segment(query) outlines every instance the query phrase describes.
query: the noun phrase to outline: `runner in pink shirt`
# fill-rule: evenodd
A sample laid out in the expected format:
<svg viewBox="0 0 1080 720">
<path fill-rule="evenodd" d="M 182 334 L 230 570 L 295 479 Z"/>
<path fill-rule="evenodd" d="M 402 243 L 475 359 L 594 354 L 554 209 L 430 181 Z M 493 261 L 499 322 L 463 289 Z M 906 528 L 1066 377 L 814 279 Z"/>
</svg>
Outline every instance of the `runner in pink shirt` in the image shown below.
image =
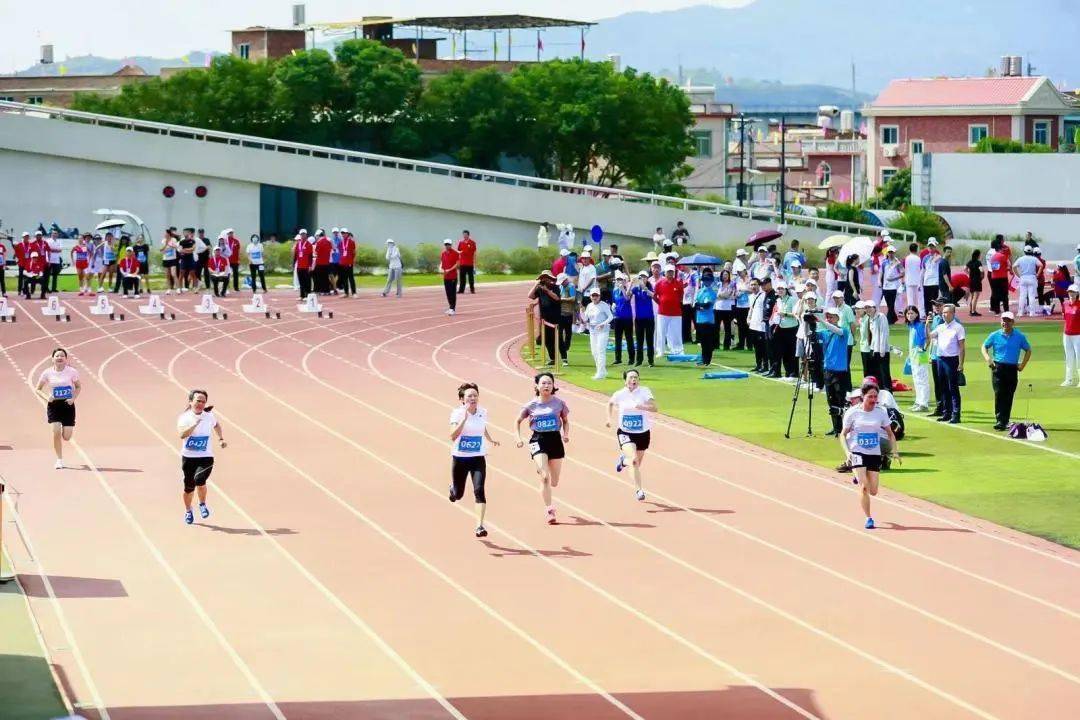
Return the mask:
<svg viewBox="0 0 1080 720">
<path fill-rule="evenodd" d="M 58 347 L 52 354 L 52 366 L 43 371 L 37 384 L 36 393 L 47 403 L 47 421 L 52 429 L 53 445 L 56 457 L 54 468 L 63 470 L 62 442 L 72 440 L 76 416 L 75 401 L 81 391 L 81 384 L 77 371 L 69 365 L 67 351 Z"/>
</svg>

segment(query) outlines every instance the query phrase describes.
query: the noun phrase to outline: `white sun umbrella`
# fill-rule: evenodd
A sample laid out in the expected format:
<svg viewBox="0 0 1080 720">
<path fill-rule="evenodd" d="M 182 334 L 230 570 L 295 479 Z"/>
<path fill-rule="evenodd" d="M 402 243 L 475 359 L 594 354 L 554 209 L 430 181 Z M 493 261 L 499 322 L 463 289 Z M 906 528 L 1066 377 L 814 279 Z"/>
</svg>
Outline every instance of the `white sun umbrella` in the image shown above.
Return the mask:
<svg viewBox="0 0 1080 720">
<path fill-rule="evenodd" d="M 841 265 L 846 265 L 848 258 L 852 255 L 857 255 L 859 259 L 858 264 L 864 263 L 871 257 L 875 242 L 874 239 L 866 237 L 855 237 L 841 247 L 836 261 Z"/>
<path fill-rule="evenodd" d="M 819 249 L 826 250 L 835 247 L 840 247 L 847 243 L 851 238 L 850 236 L 843 234 L 835 234 L 829 236 L 820 242 L 818 246 Z"/>
<path fill-rule="evenodd" d="M 101 222 L 94 228 L 99 231 L 106 230 L 125 226 L 126 222 L 125 219 L 113 218 Z"/>
</svg>

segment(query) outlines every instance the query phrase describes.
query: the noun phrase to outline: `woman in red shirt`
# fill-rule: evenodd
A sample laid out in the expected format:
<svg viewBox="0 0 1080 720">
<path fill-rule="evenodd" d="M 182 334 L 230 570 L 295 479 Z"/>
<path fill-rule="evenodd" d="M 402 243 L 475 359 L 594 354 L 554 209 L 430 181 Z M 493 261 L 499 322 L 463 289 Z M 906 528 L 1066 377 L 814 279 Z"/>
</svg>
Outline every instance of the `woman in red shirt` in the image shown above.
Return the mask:
<svg viewBox="0 0 1080 720">
<path fill-rule="evenodd" d="M 134 253 L 133 248 L 128 247 L 125 252 L 124 257 L 120 260 L 119 269 L 123 290 L 123 296 L 127 297 L 129 289 L 133 290 L 134 298 L 140 298 L 140 265 Z"/>
<path fill-rule="evenodd" d="M 333 248 L 332 240 L 321 230 L 320 235 L 315 242 L 313 250 L 314 256 L 314 289 L 318 294 L 325 295 L 330 294 L 330 277 L 331 255 Z"/>
<path fill-rule="evenodd" d="M 311 291 L 311 271 L 313 260 L 313 250 L 311 242 L 300 233 L 294 237 L 293 255 L 294 267 L 295 265 L 301 300 L 305 299 Z"/>
<path fill-rule="evenodd" d="M 226 297 L 230 275 L 230 265 L 227 257 L 222 247 L 214 247 L 213 253 L 207 263 L 207 268 L 210 274 L 215 297 Z"/>
<path fill-rule="evenodd" d="M 351 296 L 355 298 L 357 293 L 354 272 L 354 267 L 356 251 L 356 241 L 348 230 L 343 228 L 341 231 L 342 235 L 341 252 L 338 271 L 338 285 L 343 291 L 345 297 Z"/>
<path fill-rule="evenodd" d="M 657 350 L 661 353 L 682 354 L 684 350 L 682 339 L 682 299 L 685 288 L 684 283 L 676 277 L 676 269 L 674 265 L 668 265 L 664 271 L 664 278 L 657 282 L 654 291 L 657 304 L 661 343 Z"/>
<path fill-rule="evenodd" d="M 23 281 L 23 294 L 27 300 L 31 299 L 35 282 L 40 284 L 40 299 L 45 300 L 46 284 L 45 272 L 46 264 L 45 259 L 39 252 L 31 251 L 27 261 Z"/>
<path fill-rule="evenodd" d="M 456 302 L 458 275 L 458 271 L 460 264 L 460 255 L 453 247 L 452 241 L 448 238 L 443 241 L 444 247 L 440 260 L 440 269 L 444 277 L 444 288 L 449 308 L 444 313 L 448 315 L 454 315 L 456 311 Z"/>
<path fill-rule="evenodd" d="M 1074 283 L 1067 288 L 1067 298 L 1062 305 L 1064 319 L 1063 334 L 1063 340 L 1066 366 L 1065 377 L 1062 387 L 1071 386 L 1075 376 L 1077 380 L 1077 386 L 1080 387 L 1080 284 Z"/>
<path fill-rule="evenodd" d="M 474 269 L 475 255 L 477 248 L 476 242 L 472 239 L 468 230 L 463 230 L 462 238 L 459 242 L 457 250 L 460 256 L 460 264 L 458 294 L 464 294 L 467 282 L 471 294 L 475 294 L 475 273 Z"/>
</svg>

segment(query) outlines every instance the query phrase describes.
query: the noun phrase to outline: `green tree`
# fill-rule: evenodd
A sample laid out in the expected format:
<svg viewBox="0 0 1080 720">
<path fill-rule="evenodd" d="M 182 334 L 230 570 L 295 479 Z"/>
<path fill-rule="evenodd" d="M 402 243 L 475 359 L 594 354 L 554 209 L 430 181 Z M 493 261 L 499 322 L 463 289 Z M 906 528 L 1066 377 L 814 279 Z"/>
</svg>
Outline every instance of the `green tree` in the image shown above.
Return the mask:
<svg viewBox="0 0 1080 720">
<path fill-rule="evenodd" d="M 341 132 L 340 125 L 347 112 L 350 100 L 342 77 L 332 56 L 324 50 L 317 49 L 288 56 L 278 61 L 273 71 L 273 89 L 272 100 L 273 110 L 283 128 L 283 135 L 291 139 L 317 144 L 333 144 L 339 140 Z"/>
<path fill-rule="evenodd" d="M 871 204 L 874 208 L 883 209 L 902 210 L 908 206 L 911 196 L 911 171 L 907 167 L 900 170 L 887 182 L 881 186 Z"/>
<path fill-rule="evenodd" d="M 828 219 L 850 222 L 863 222 L 862 213 L 862 208 L 858 205 L 850 203 L 830 202 L 818 216 Z"/>
<path fill-rule="evenodd" d="M 920 206 L 913 205 L 906 208 L 901 216 L 892 221 L 889 226 L 896 229 L 907 230 L 914 232 L 920 242 L 925 242 L 929 237 L 944 238 L 947 233 L 945 225 L 936 214 Z"/>
<path fill-rule="evenodd" d="M 338 46 L 336 52 L 337 65 L 349 99 L 348 105 L 345 109 L 347 120 L 344 144 L 351 147 L 365 147 L 377 152 L 384 152 L 408 144 L 407 137 L 393 131 L 396 123 L 409 123 L 422 90 L 419 68 L 400 51 L 371 40 L 347 40 Z"/>
</svg>

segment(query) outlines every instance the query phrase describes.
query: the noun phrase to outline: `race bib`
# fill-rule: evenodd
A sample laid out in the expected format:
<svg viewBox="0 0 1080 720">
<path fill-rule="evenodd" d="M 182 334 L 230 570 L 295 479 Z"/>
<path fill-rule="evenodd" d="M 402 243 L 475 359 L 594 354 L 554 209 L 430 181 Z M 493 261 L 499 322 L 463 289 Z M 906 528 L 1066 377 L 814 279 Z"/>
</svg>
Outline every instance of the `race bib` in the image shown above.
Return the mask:
<svg viewBox="0 0 1080 720">
<path fill-rule="evenodd" d="M 859 467 L 863 466 L 863 460 L 862 456 L 857 454 L 853 454 L 851 458 L 851 463 L 852 467 Z"/>
<path fill-rule="evenodd" d="M 52 390 L 52 396 L 54 400 L 67 400 L 73 398 L 73 387 L 66 385 L 64 386 L 55 386 Z"/>
<path fill-rule="evenodd" d="M 209 436 L 189 436 L 186 440 L 185 445 L 185 449 L 191 451 L 206 451 L 209 444 Z"/>
<path fill-rule="evenodd" d="M 876 449 L 879 447 L 880 437 L 877 432 L 861 432 L 856 434 L 856 446 L 861 449 Z"/>
<path fill-rule="evenodd" d="M 644 427 L 644 416 L 640 414 L 622 415 L 621 427 L 624 431 L 630 433 L 639 433 L 643 431 Z"/>
<path fill-rule="evenodd" d="M 991 261 L 990 265 L 991 271 L 998 271 L 1000 268 L 1000 263 L 995 261 Z"/>
<path fill-rule="evenodd" d="M 256 265 L 261 265 L 263 262 L 263 255 L 261 251 L 254 251 L 249 254 L 250 263 Z"/>
<path fill-rule="evenodd" d="M 175 259 L 177 254 L 175 249 L 166 249 L 163 253 L 163 259 L 170 260 Z"/>
<path fill-rule="evenodd" d="M 534 430 L 540 432 L 555 431 L 559 429 L 559 418 L 555 415 L 541 415 L 534 418 Z"/>
<path fill-rule="evenodd" d="M 459 452 L 478 453 L 482 450 L 482 436 L 468 436 L 462 435 L 459 437 L 458 448 Z"/>
<path fill-rule="evenodd" d="M 540 452 L 540 444 L 537 442 L 530 442 L 529 445 L 530 454 L 534 455 Z"/>
<path fill-rule="evenodd" d="M 145 263 L 146 261 L 146 255 L 145 253 L 140 251 L 141 252 L 137 253 L 136 258 L 139 263 Z"/>
</svg>

